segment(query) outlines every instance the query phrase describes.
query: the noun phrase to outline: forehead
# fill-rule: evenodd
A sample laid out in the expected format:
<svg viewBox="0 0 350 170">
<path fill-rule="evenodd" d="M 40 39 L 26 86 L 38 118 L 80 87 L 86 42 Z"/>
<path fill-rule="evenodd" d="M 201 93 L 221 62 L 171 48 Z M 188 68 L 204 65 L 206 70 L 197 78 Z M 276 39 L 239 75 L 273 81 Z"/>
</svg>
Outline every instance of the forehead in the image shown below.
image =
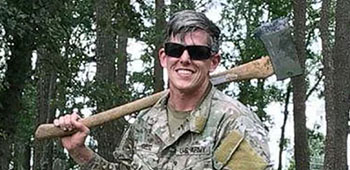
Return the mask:
<svg viewBox="0 0 350 170">
<path fill-rule="evenodd" d="M 175 42 L 181 43 L 189 45 L 193 44 L 202 45 L 208 45 L 209 38 L 209 34 L 203 30 L 199 29 L 194 31 L 188 32 L 179 33 L 175 35 L 173 35 L 171 36 L 170 41 Z"/>
</svg>

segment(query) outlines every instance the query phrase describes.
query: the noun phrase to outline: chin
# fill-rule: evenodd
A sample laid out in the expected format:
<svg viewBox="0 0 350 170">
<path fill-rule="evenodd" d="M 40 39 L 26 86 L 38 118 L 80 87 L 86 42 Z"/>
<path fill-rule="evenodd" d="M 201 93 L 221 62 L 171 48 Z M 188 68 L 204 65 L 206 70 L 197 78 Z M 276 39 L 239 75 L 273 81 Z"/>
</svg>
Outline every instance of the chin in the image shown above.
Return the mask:
<svg viewBox="0 0 350 170">
<path fill-rule="evenodd" d="M 181 91 L 187 91 L 196 90 L 196 86 L 192 84 L 183 83 L 180 83 L 176 84 L 172 87 Z"/>
</svg>

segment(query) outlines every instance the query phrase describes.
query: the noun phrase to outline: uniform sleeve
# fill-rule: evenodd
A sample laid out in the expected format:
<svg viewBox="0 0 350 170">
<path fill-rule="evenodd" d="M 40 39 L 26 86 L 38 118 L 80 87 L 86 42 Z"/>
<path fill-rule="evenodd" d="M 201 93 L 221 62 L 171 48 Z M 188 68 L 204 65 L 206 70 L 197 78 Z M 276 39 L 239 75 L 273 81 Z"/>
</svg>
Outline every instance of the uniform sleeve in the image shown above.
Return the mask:
<svg viewBox="0 0 350 170">
<path fill-rule="evenodd" d="M 246 112 L 242 114 L 234 114 L 223 121 L 222 127 L 219 128 L 219 135 L 217 146 L 214 151 L 214 165 L 215 169 L 234 170 L 238 169 L 241 170 L 264 170 L 269 169 L 270 165 L 270 155 L 268 145 L 268 133 L 264 128 L 262 123 L 256 115 L 252 112 Z"/>
<path fill-rule="evenodd" d="M 93 159 L 89 162 L 85 164 L 81 165 L 81 169 L 84 170 L 130 170 L 132 166 L 131 165 L 133 153 L 133 128 L 134 127 L 130 126 L 124 135 L 119 146 L 113 153 L 113 154 L 115 158 L 115 162 L 110 162 L 106 160 L 102 157 L 96 153 L 94 154 Z"/>
</svg>

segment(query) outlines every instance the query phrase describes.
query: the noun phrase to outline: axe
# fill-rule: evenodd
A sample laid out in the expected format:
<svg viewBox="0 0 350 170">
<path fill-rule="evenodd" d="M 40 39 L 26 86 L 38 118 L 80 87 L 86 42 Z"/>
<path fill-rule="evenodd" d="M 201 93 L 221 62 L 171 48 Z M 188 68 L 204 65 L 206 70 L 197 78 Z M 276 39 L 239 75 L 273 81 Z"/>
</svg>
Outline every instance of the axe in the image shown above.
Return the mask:
<svg viewBox="0 0 350 170">
<path fill-rule="evenodd" d="M 261 39 L 265 46 L 270 56 L 263 57 L 225 71 L 211 75 L 211 82 L 215 85 L 233 81 L 253 79 L 256 78 L 266 78 L 275 73 L 278 80 L 279 80 L 298 75 L 303 73 L 298 61 L 294 44 L 293 43 L 287 19 L 277 19 L 277 20 L 264 24 L 255 30 L 255 36 Z M 121 117 L 141 110 L 153 106 L 167 91 L 163 91 L 141 99 L 110 109 L 86 118 L 80 120 L 85 125 L 90 128 L 98 126 Z M 35 133 L 35 138 L 39 140 L 65 136 L 75 133 L 73 132 L 68 132 L 56 127 L 52 124 L 42 124 L 37 129 Z"/>
</svg>

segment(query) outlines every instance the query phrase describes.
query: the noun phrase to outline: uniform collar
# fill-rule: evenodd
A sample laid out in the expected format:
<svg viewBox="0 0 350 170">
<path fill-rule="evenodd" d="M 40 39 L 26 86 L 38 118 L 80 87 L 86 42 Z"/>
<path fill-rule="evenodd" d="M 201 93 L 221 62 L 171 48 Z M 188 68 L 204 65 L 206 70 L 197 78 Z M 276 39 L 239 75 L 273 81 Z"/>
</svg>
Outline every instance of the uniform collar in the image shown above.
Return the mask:
<svg viewBox="0 0 350 170">
<path fill-rule="evenodd" d="M 202 132 L 205 126 L 210 112 L 211 100 L 213 95 L 216 90 L 216 89 L 210 82 L 208 89 L 208 91 L 197 107 L 191 112 L 189 117 L 187 118 L 188 120 L 184 123 L 188 123 L 190 132 L 200 133 Z M 162 119 L 162 121 L 166 120 L 166 125 L 168 120 L 167 121 L 166 107 L 167 101 L 169 97 L 169 92 L 168 90 L 162 98 L 154 105 L 153 109 L 157 109 L 160 114 L 156 114 L 153 116 L 158 116 L 158 119 Z"/>
<path fill-rule="evenodd" d="M 207 90 L 205 93 L 198 106 L 192 111 L 190 116 L 189 119 L 190 130 L 191 132 L 200 133 L 202 132 L 205 126 L 210 112 L 211 100 L 214 93 L 215 89 L 211 83 L 210 83 L 207 88 Z"/>
</svg>

